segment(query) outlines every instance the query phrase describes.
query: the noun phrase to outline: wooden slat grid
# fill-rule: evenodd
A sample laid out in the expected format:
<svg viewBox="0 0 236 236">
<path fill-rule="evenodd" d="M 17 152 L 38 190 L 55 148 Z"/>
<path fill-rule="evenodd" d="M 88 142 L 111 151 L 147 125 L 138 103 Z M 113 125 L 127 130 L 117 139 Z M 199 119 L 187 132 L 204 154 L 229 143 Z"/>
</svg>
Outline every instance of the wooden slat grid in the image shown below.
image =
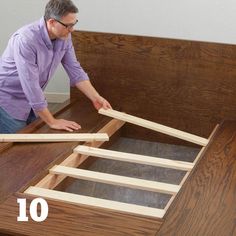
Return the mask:
<svg viewBox="0 0 236 236">
<path fill-rule="evenodd" d="M 85 145 L 79 145 L 75 148 L 73 153 L 64 161 L 60 165 L 56 165 L 49 170 L 50 173 L 42 180 L 37 184 L 28 188 L 25 193 L 30 195 L 43 197 L 64 202 L 101 208 L 138 215 L 153 217 L 162 218 L 173 201 L 185 181 L 199 159 L 205 147 L 208 143 L 212 135 L 207 139 L 203 138 L 181 131 L 164 126 L 136 117 L 112 110 L 106 110 L 100 109 L 99 113 L 115 118 L 102 129 L 98 132 L 107 132 L 109 137 L 112 135 L 127 122 L 142 126 L 151 129 L 203 146 L 196 159 L 194 162 L 188 162 L 172 160 L 160 158 L 121 152 L 107 150 L 98 148 L 103 142 L 86 143 Z M 109 184 L 112 185 L 121 186 L 148 191 L 164 193 L 172 195 L 172 196 L 164 209 L 160 209 L 142 206 L 97 198 L 62 192 L 60 191 L 53 190 L 66 176 L 74 178 Z M 185 176 L 179 185 L 146 180 L 96 172 L 87 170 L 77 169 L 77 167 L 89 156 L 93 156 L 108 159 L 154 166 L 159 166 L 165 168 L 169 168 L 186 171 L 186 175 Z"/>
</svg>

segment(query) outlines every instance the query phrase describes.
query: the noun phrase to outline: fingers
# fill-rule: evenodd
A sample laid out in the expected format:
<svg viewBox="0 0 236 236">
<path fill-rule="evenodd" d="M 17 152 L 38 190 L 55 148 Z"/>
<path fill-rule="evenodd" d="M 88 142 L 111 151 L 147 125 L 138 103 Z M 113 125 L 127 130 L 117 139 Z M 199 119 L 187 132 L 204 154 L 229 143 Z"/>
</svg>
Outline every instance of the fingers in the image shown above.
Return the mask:
<svg viewBox="0 0 236 236">
<path fill-rule="evenodd" d="M 101 96 L 100 96 L 96 98 L 97 99 L 93 101 L 93 106 L 94 104 L 95 109 L 99 110 L 101 108 L 108 109 L 112 109 L 111 105 L 110 104 L 106 99 Z"/>
<path fill-rule="evenodd" d="M 100 99 L 98 103 L 99 103 L 99 105 L 98 109 L 102 108 L 107 109 L 112 109 L 112 108 L 109 102 L 104 98 L 100 96 Z"/>
<path fill-rule="evenodd" d="M 70 121 L 71 123 L 71 127 L 75 129 L 76 130 L 81 129 L 81 126 L 75 122 L 71 121 Z"/>
<path fill-rule="evenodd" d="M 73 132 L 74 130 L 68 127 L 65 127 L 61 129 L 64 130 L 65 130 L 69 132 Z"/>
<path fill-rule="evenodd" d="M 75 122 L 62 119 L 57 119 L 56 121 L 55 119 L 54 125 L 53 123 L 50 127 L 54 129 L 63 130 L 65 130 L 69 132 L 73 132 L 74 130 L 78 130 L 82 127 L 80 125 Z"/>
<path fill-rule="evenodd" d="M 78 130 L 82 127 L 80 125 L 75 122 L 71 121 L 68 121 L 64 120 L 64 127 L 61 128 L 64 129 L 70 132 L 73 132 L 74 130 Z"/>
<path fill-rule="evenodd" d="M 104 100 L 102 106 L 102 108 L 107 109 L 112 109 L 112 108 L 109 102 L 105 99 Z"/>
</svg>

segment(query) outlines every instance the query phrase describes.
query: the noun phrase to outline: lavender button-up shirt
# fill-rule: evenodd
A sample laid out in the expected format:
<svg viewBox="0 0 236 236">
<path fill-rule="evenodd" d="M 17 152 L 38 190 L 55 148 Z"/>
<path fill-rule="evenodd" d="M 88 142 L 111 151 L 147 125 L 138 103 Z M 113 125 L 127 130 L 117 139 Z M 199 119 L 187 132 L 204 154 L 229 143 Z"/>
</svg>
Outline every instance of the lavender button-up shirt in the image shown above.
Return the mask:
<svg viewBox="0 0 236 236">
<path fill-rule="evenodd" d="M 50 40 L 44 19 L 42 17 L 39 21 L 23 27 L 13 34 L 9 41 L 6 49 L 0 59 L 0 106 L 13 117 L 20 120 L 26 120 L 32 107 L 35 111 L 39 111 L 48 106 L 43 91 L 59 64 L 61 63 L 66 71 L 70 79 L 70 85 L 73 86 L 78 82 L 89 79 L 87 75 L 82 68 L 76 58 L 72 42 L 70 37 L 66 40 L 57 39 L 53 41 Z"/>
</svg>

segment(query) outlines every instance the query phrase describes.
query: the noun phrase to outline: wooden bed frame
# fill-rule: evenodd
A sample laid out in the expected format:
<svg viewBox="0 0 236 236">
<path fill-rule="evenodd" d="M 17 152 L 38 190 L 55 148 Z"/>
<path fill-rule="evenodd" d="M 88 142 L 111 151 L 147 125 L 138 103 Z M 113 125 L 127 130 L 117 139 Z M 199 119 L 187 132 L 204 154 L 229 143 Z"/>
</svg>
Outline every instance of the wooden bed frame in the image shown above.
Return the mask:
<svg viewBox="0 0 236 236">
<path fill-rule="evenodd" d="M 111 103 L 114 109 L 125 111 L 126 115 L 116 111 L 111 118 L 97 113 L 88 100 L 72 88 L 71 93 L 71 100 L 62 105 L 60 109 L 54 113 L 55 117 L 74 120 L 82 125 L 81 133 L 107 133 L 110 138 L 109 142 L 19 143 L 6 143 L 0 145 L 0 233 L 7 235 L 109 235 L 181 235 L 235 235 L 235 213 L 236 165 L 235 161 L 236 145 L 236 100 L 235 96 L 236 86 L 235 78 L 236 74 L 235 46 L 200 42 L 87 32 L 75 32 L 73 36 L 76 53 L 95 86 Z M 88 155 L 109 156 L 124 158 L 123 154 L 105 150 L 119 137 L 128 137 L 151 141 L 202 147 L 194 161 L 189 165 L 180 165 L 181 169 L 186 167 L 186 174 L 178 186 L 156 184 L 128 179 L 122 176 L 121 179 L 110 175 L 97 175 L 86 170 L 94 159 Z M 136 209 L 114 203 L 101 207 L 101 202 L 90 204 L 89 198 L 84 199 L 62 191 L 70 180 L 66 176 L 89 179 L 117 185 L 121 184 L 134 188 L 144 188 L 149 191 L 168 191 L 172 196 L 164 209 L 154 209 L 140 208 L 141 212 Z M 35 222 L 31 219 L 27 222 L 16 222 L 19 211 L 18 198 L 26 199 L 28 216 L 31 200 L 44 195 L 49 207 L 48 218 L 42 222 Z M 62 133 L 50 129 L 38 120 L 25 129 L 21 133 L 48 134 Z M 161 162 L 164 168 L 180 166 L 166 160 Z M 125 154 L 125 159 L 138 161 L 140 156 Z M 149 157 L 144 157 L 147 165 L 152 161 Z M 189 135 L 185 133 L 195 134 L 196 136 Z"/>
<path fill-rule="evenodd" d="M 172 201 L 179 191 L 184 182 L 201 156 L 199 154 L 193 163 L 140 155 L 95 148 L 101 145 L 102 141 L 97 144 L 91 144 L 90 142 L 86 145 L 80 145 L 75 148 L 72 154 L 61 163 L 52 167 L 47 176 L 34 186 L 31 186 L 24 191 L 24 193 L 37 197 L 42 197 L 48 199 L 56 200 L 71 204 L 76 204 L 90 206 L 97 208 L 101 208 L 145 216 L 163 218 Z M 77 179 L 81 179 L 121 186 L 155 192 L 158 192 L 172 195 L 172 197 L 164 209 L 159 209 L 118 202 L 80 195 L 53 190 L 65 177 L 71 177 Z M 90 156 L 121 161 L 161 167 L 182 170 L 187 172 L 180 185 L 168 184 L 169 183 L 144 180 L 133 178 L 102 173 L 80 169 L 76 168 Z M 200 152 L 201 154 L 210 140 L 168 127 L 149 121 L 123 113 L 113 110 L 108 110 L 100 109 L 99 113 L 115 118 L 102 129 L 103 132 L 108 132 L 107 127 L 111 127 L 113 131 L 112 133 L 117 129 L 113 126 L 120 127 L 126 122 L 128 122 L 157 131 L 203 146 Z M 54 180 L 52 185 L 50 180 Z M 79 163 L 76 159 L 80 159 Z"/>
</svg>

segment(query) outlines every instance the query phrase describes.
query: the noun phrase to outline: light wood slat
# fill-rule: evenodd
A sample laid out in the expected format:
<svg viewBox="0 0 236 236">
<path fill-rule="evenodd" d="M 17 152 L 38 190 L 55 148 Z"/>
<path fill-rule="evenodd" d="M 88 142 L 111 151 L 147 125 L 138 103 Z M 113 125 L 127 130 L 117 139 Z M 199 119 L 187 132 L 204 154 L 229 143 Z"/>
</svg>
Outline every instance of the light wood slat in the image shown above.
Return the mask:
<svg viewBox="0 0 236 236">
<path fill-rule="evenodd" d="M 108 141 L 109 139 L 108 135 L 105 133 L 72 133 L 74 134 L 68 133 L 64 133 L 60 134 L 0 134 L 0 142 L 61 142 L 82 141 Z"/>
<path fill-rule="evenodd" d="M 159 209 L 148 207 L 133 204 L 129 204 L 115 201 L 101 199 L 92 197 L 79 195 L 75 194 L 62 192 L 54 190 L 45 189 L 36 187 L 29 187 L 25 192 L 26 194 L 44 198 L 54 200 L 62 201 L 62 202 L 74 204 L 94 207 L 96 208 L 100 208 L 122 212 L 138 215 L 161 218 L 164 216 L 165 212 L 163 209 Z"/>
<path fill-rule="evenodd" d="M 110 109 L 105 110 L 103 108 L 99 110 L 99 113 L 107 116 L 115 118 L 121 120 L 140 126 L 169 135 L 187 141 L 203 146 L 206 146 L 208 142 L 208 139 L 203 138 L 192 134 L 175 129 L 150 121 L 120 112 Z"/>
<path fill-rule="evenodd" d="M 35 186 L 39 187 L 52 189 L 54 188 L 63 181 L 66 177 L 67 176 L 56 175 L 52 174 L 48 174 L 38 183 Z M 97 132 L 100 133 L 107 133 L 109 137 L 110 137 L 122 127 L 125 123 L 125 122 L 115 119 L 113 119 L 110 121 L 103 127 Z M 83 162 L 89 157 L 85 155 L 80 155 L 76 153 L 73 153 L 65 159 L 60 165 L 71 167 L 77 167 L 83 163 Z M 94 147 L 99 147 L 105 142 L 103 141 L 99 142 L 86 143 L 85 145 L 90 145 Z"/>
<path fill-rule="evenodd" d="M 143 190 L 168 194 L 173 194 L 177 193 L 180 189 L 180 186 L 176 185 L 146 180 L 134 178 L 115 175 L 103 173 L 92 171 L 74 168 L 63 166 L 57 165 L 50 169 L 50 173 L 55 174 L 60 174 L 75 178 L 103 183 L 115 185 L 132 188 Z"/>
<path fill-rule="evenodd" d="M 79 145 L 74 150 L 74 152 L 82 154 L 87 155 L 103 158 L 121 161 L 128 162 L 136 163 L 140 164 L 156 166 L 181 170 L 187 171 L 192 169 L 194 165 L 193 163 L 180 161 L 166 159 L 141 155 L 122 152 L 113 151 L 102 149 Z"/>
</svg>

